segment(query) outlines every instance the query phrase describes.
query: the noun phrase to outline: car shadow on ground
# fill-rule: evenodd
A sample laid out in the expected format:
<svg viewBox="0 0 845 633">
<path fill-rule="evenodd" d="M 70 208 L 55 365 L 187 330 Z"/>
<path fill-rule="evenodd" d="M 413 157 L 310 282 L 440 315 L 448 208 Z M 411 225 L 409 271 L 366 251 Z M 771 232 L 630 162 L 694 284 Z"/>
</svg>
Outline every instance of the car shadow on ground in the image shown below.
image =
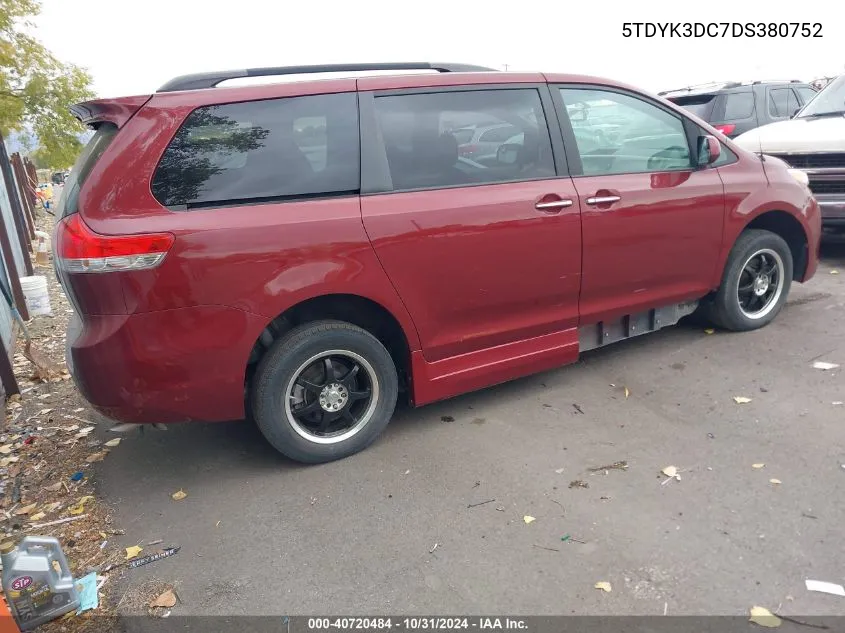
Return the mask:
<svg viewBox="0 0 845 633">
<path fill-rule="evenodd" d="M 143 431 L 130 431 L 118 450 L 121 454 L 122 477 L 157 477 L 154 473 L 166 473 L 168 477 L 190 486 L 191 480 L 234 470 L 248 477 L 249 472 L 258 475 L 269 470 L 279 473 L 291 472 L 310 467 L 287 459 L 272 448 L 252 421 L 245 420 L 214 423 L 185 423 L 168 425 L 165 431 L 144 426 Z M 533 399 L 540 397 L 547 387 L 546 383 L 559 382 L 563 373 L 578 371 L 578 366 L 587 363 L 598 363 L 609 354 L 632 354 L 643 345 L 653 344 L 657 338 L 669 344 L 686 342 L 700 335 L 701 327 L 693 323 L 682 322 L 678 326 L 586 353 L 577 363 L 521 378 L 418 408 L 411 407 L 406 399 L 400 400 L 390 424 L 377 442 L 401 441 L 405 435 L 418 433 L 421 425 L 439 425 L 458 412 L 495 408 L 513 398 Z M 107 429 L 111 422 L 103 422 L 100 427 Z"/>
<path fill-rule="evenodd" d="M 824 235 L 821 245 L 820 252 L 820 258 L 823 263 L 836 266 L 841 265 L 845 265 L 845 233 L 842 234 Z"/>
</svg>

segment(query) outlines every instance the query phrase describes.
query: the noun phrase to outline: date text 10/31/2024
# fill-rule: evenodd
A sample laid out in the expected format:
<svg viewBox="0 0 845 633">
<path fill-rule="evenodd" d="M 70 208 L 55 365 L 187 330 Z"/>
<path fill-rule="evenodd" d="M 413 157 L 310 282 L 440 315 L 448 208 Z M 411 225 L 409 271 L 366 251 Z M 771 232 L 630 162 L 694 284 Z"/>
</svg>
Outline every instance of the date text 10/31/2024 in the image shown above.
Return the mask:
<svg viewBox="0 0 845 633">
<path fill-rule="evenodd" d="M 482 630 L 526 630 L 527 626 L 524 620 L 517 618 L 485 617 L 468 618 L 464 617 L 404 617 L 400 618 L 382 617 L 365 618 L 359 617 L 352 618 L 308 618 L 308 631 L 325 630 L 381 630 L 394 628 L 408 630 L 469 630 L 473 629 Z"/>
</svg>

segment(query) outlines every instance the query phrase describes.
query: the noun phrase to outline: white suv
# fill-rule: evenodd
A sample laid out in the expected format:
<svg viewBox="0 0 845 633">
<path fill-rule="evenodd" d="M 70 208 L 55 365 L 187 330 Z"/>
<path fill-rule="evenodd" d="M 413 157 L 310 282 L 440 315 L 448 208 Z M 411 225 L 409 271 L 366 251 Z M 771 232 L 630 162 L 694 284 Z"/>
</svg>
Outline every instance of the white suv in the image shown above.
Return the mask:
<svg viewBox="0 0 845 633">
<path fill-rule="evenodd" d="M 734 142 L 748 150 L 779 158 L 791 166 L 806 173 L 808 183 L 821 208 L 823 227 L 845 231 L 845 74 L 829 84 L 790 120 L 774 123 L 751 130 L 737 137 Z"/>
</svg>

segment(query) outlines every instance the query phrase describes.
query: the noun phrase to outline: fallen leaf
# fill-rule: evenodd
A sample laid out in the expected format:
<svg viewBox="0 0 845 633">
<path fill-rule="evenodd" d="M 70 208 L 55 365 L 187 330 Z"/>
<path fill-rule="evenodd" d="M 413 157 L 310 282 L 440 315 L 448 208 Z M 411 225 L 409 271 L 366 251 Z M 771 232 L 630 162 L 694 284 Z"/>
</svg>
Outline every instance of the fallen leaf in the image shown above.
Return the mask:
<svg viewBox="0 0 845 633">
<path fill-rule="evenodd" d="M 813 363 L 813 368 L 825 371 L 835 369 L 839 367 L 839 364 L 822 361 L 817 361 Z"/>
<path fill-rule="evenodd" d="M 606 581 L 602 581 L 595 583 L 594 588 L 608 593 L 612 591 L 612 587 L 610 583 Z"/>
<path fill-rule="evenodd" d="M 175 595 L 172 590 L 167 590 L 150 603 L 149 607 L 173 608 L 176 604 L 177 600 Z"/>
<path fill-rule="evenodd" d="M 45 486 L 44 490 L 51 492 L 57 492 L 61 490 L 62 484 L 62 482 L 57 482 L 49 486 Z"/>
<path fill-rule="evenodd" d="M 781 480 L 774 478 L 773 478 L 768 481 L 772 484 L 778 485 L 782 483 Z"/>
<path fill-rule="evenodd" d="M 753 465 L 752 463 L 752 468 L 757 469 L 761 469 L 766 465 L 763 463 L 754 463 Z"/>
<path fill-rule="evenodd" d="M 43 512 L 39 512 L 30 516 L 30 521 L 36 522 L 44 518 L 47 515 Z"/>
<path fill-rule="evenodd" d="M 92 454 L 85 458 L 85 463 L 91 463 L 100 462 L 107 456 L 108 452 L 107 450 L 103 450 Z"/>
<path fill-rule="evenodd" d="M 71 425 L 73 426 L 63 428 L 62 430 L 66 432 L 71 432 L 75 431 L 80 428 L 79 427 L 78 425 Z"/>
<path fill-rule="evenodd" d="M 750 609 L 750 616 L 749 621 L 763 627 L 772 628 L 780 627 L 782 620 L 773 614 L 767 609 L 763 607 L 755 606 Z"/>
<path fill-rule="evenodd" d="M 52 412 L 54 410 L 51 408 L 47 408 L 49 409 L 43 409 L 39 411 L 38 415 L 46 415 Z"/>
<path fill-rule="evenodd" d="M 562 474 L 564 471 L 563 467 L 555 470 L 555 473 L 560 474 Z"/>
<path fill-rule="evenodd" d="M 831 275 L 838 275 L 839 273 L 840 272 L 836 269 L 832 269 L 830 272 Z"/>
<path fill-rule="evenodd" d="M 138 556 L 143 550 L 143 548 L 136 546 L 133 546 L 125 548 L 126 554 L 126 560 L 129 560 Z"/>
<path fill-rule="evenodd" d="M 0 446 L 0 454 L 7 455 L 13 450 L 13 445 L 11 444 L 5 444 L 7 445 Z"/>
<path fill-rule="evenodd" d="M 48 504 L 42 508 L 43 511 L 48 514 L 58 509 L 63 504 L 60 502 L 55 502 Z"/>
<path fill-rule="evenodd" d="M 28 505 L 19 509 L 14 512 L 15 515 L 25 515 L 31 513 L 38 506 L 37 502 L 32 504 Z"/>
<path fill-rule="evenodd" d="M 752 399 L 748 397 L 740 396 L 734 396 L 733 399 L 737 404 L 746 404 L 752 402 Z"/>
<path fill-rule="evenodd" d="M 110 447 L 115 447 L 119 445 L 121 441 L 122 438 L 116 438 L 111 440 L 110 440 L 105 443 L 105 446 Z"/>
<path fill-rule="evenodd" d="M 710 335 L 714 334 L 715 333 L 715 329 L 711 328 L 708 328 L 704 330 L 705 334 Z"/>
<path fill-rule="evenodd" d="M 630 393 L 629 389 L 626 387 L 624 387 L 624 394 L 626 399 L 629 397 Z"/>
<path fill-rule="evenodd" d="M 529 524 L 535 521 L 536 519 L 535 517 L 528 515 L 524 515 L 523 519 L 526 524 Z"/>
<path fill-rule="evenodd" d="M 11 456 L 13 457 L 8 457 L 1 459 L 0 460 L 0 467 L 4 468 L 9 466 L 10 464 L 15 463 L 19 461 L 19 457 L 15 456 Z"/>
<path fill-rule="evenodd" d="M 679 476 L 677 467 L 671 465 L 662 469 L 662 473 L 666 476 L 670 478 L 674 478 L 680 481 L 680 476 Z"/>
<path fill-rule="evenodd" d="M 186 498 L 187 497 L 187 493 L 180 489 L 180 490 L 172 494 L 171 496 L 174 501 L 180 501 Z"/>
<path fill-rule="evenodd" d="M 89 502 L 94 500 L 94 496 L 83 496 L 78 502 L 69 508 L 69 513 L 72 515 L 79 515 L 83 513 L 85 504 Z"/>
</svg>

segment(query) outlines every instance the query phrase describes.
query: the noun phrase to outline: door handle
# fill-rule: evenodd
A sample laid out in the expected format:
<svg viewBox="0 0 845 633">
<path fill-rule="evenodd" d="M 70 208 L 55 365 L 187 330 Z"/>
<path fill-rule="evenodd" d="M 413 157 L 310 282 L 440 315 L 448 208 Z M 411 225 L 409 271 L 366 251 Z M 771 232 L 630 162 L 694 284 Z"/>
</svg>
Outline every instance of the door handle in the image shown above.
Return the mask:
<svg viewBox="0 0 845 633">
<path fill-rule="evenodd" d="M 589 205 L 596 205 L 600 204 L 613 203 L 621 200 L 621 197 L 616 195 L 612 195 L 608 196 L 601 196 L 591 197 L 586 199 L 586 203 Z"/>
<path fill-rule="evenodd" d="M 537 202 L 535 205 L 535 209 L 543 211 L 553 211 L 559 209 L 570 207 L 575 203 L 570 199 L 564 199 L 566 200 L 561 200 L 545 202 Z"/>
</svg>

